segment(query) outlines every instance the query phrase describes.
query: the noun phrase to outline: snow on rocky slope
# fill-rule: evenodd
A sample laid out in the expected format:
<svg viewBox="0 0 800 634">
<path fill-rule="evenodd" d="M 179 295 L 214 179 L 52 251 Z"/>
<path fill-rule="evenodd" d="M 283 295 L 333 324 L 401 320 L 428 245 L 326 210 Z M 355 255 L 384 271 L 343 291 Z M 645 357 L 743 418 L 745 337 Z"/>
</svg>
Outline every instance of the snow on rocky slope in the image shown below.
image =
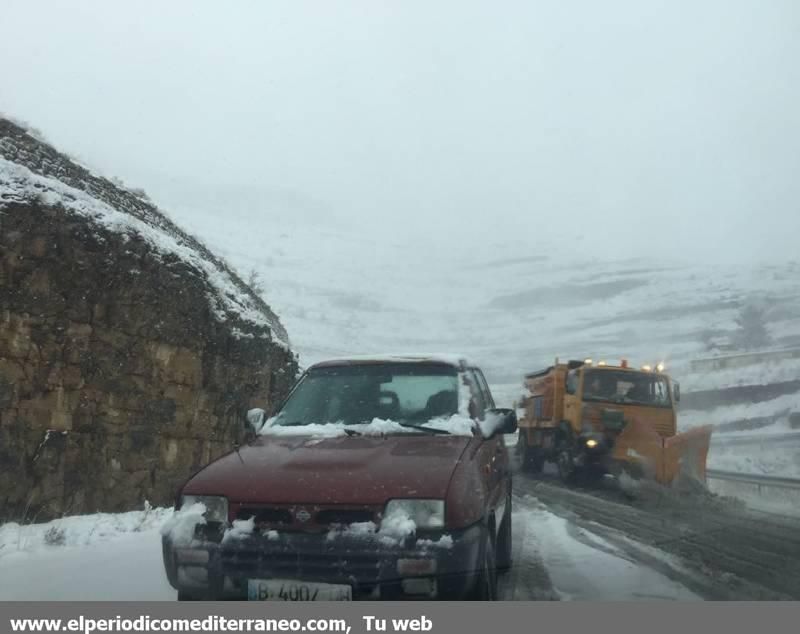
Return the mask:
<svg viewBox="0 0 800 634">
<path fill-rule="evenodd" d="M 213 289 L 208 295 L 211 308 L 221 322 L 233 317 L 255 327 L 263 334 L 288 347 L 287 332 L 271 308 L 247 286 L 230 266 L 214 254 L 201 242 L 178 226 L 141 193 L 130 191 L 115 183 L 99 176 L 70 159 L 8 119 L 0 118 L 0 208 L 13 203 L 24 204 L 38 199 L 47 205 L 59 205 L 70 213 L 88 218 L 98 225 L 126 235 L 141 237 L 165 257 L 176 257 L 195 269 Z"/>
</svg>

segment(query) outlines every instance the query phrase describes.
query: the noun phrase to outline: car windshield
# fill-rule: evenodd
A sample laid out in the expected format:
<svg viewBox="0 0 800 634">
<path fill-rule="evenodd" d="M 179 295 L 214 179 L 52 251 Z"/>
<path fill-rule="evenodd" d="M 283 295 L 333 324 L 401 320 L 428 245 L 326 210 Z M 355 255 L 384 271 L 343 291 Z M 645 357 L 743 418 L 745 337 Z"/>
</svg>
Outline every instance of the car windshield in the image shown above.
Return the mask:
<svg viewBox="0 0 800 634">
<path fill-rule="evenodd" d="M 375 419 L 389 420 L 411 424 L 423 424 L 433 419 L 454 415 L 458 409 L 457 371 L 454 367 L 442 364 L 418 364 L 400 363 L 394 364 L 371 363 L 317 368 L 307 372 L 272 423 L 278 426 L 335 423 L 352 424 L 367 423 Z"/>
<path fill-rule="evenodd" d="M 640 372 L 601 370 L 590 370 L 585 372 L 584 378 L 583 399 L 591 401 L 603 401 L 662 407 L 671 407 L 668 382 L 665 378 L 657 375 Z"/>
</svg>

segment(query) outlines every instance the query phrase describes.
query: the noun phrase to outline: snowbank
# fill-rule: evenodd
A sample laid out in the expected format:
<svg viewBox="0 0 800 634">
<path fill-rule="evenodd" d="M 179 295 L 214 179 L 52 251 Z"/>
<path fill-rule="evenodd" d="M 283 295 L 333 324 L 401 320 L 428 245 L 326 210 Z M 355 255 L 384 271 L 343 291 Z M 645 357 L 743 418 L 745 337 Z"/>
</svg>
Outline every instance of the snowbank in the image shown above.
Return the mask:
<svg viewBox="0 0 800 634">
<path fill-rule="evenodd" d="M 64 518 L 41 524 L 22 525 L 11 523 L 0 526 L 0 600 L 59 600 L 70 601 L 85 600 L 175 600 L 175 592 L 167 582 L 162 559 L 160 529 L 173 513 L 172 509 L 146 506 L 144 510 L 117 514 L 102 513 Z"/>
<path fill-rule="evenodd" d="M 775 416 L 787 416 L 793 412 L 800 412 L 800 393 L 784 395 L 774 399 L 757 403 L 749 403 L 718 407 L 710 410 L 690 410 L 680 411 L 678 417 L 679 429 L 683 430 L 707 424 L 716 425 L 741 420 Z"/>
<path fill-rule="evenodd" d="M 58 546 L 79 547 L 92 545 L 99 542 L 112 541 L 127 534 L 157 531 L 173 516 L 172 508 L 153 508 L 147 503 L 143 510 L 117 514 L 103 513 L 66 517 L 40 524 L 20 524 L 13 522 L 0 525 L 0 557 L 16 552 L 49 551 Z"/>
<path fill-rule="evenodd" d="M 747 474 L 766 475 L 790 478 L 800 478 L 800 444 L 797 439 L 784 444 L 779 443 L 717 444 L 713 444 L 708 456 L 707 463 L 708 468 Z"/>
<path fill-rule="evenodd" d="M 698 391 L 721 389 L 743 386 L 761 386 L 797 380 L 800 375 L 800 359 L 787 359 L 760 363 L 750 366 L 720 369 L 709 372 L 701 372 L 684 375 L 681 379 L 681 383 L 686 393 Z"/>
</svg>

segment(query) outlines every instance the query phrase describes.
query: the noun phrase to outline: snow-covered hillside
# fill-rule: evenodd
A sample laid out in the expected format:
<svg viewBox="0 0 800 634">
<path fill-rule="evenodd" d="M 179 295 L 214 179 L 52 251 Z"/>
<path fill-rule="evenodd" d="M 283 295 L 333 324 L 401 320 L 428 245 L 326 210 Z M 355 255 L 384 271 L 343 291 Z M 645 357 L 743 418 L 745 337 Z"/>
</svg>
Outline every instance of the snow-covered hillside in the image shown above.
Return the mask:
<svg viewBox="0 0 800 634">
<path fill-rule="evenodd" d="M 682 372 L 690 359 L 704 354 L 701 333 L 733 331 L 738 308 L 747 301 L 764 298 L 780 309 L 769 327 L 778 344 L 800 342 L 800 261 L 777 265 L 708 265 L 680 263 L 679 253 L 650 260 L 576 253 L 565 259 L 547 238 L 495 235 L 487 225 L 486 240 L 479 246 L 458 243 L 459 232 L 411 235 L 404 231 L 402 219 L 368 227 L 351 225 L 288 197 L 277 201 L 264 191 L 262 201 L 254 194 L 248 206 L 221 199 L 188 203 L 164 189 L 164 205 L 181 224 L 188 226 L 243 274 L 256 271 L 263 281 L 265 295 L 283 318 L 305 365 L 334 355 L 395 350 L 460 350 L 480 362 L 493 383 L 515 383 L 524 372 L 548 364 L 555 358 L 631 358 L 635 364 L 665 360 L 670 367 Z"/>
<path fill-rule="evenodd" d="M 284 197 L 277 200 L 264 191 L 261 198 L 254 192 L 246 206 L 228 206 L 224 198 L 165 201 L 180 223 L 190 227 L 244 275 L 255 270 L 264 283 L 266 299 L 282 316 L 304 365 L 332 356 L 395 350 L 459 350 L 477 361 L 486 371 L 498 404 L 509 406 L 519 397 L 522 374 L 549 364 L 555 358 L 630 359 L 634 364 L 664 361 L 686 394 L 749 385 L 784 383 L 800 378 L 797 359 L 711 372 L 692 371 L 689 361 L 708 355 L 703 338 L 708 332 L 723 337 L 736 331 L 736 319 L 743 305 L 757 300 L 770 305 L 768 329 L 776 347 L 796 345 L 800 338 L 800 262 L 787 259 L 784 264 L 709 264 L 681 262 L 679 251 L 648 259 L 628 259 L 621 254 L 559 256 L 557 236 L 495 235 L 489 226 L 483 244 L 460 244 L 456 225 L 452 234 L 412 235 L 402 229 L 402 220 L 380 226 L 350 226 L 306 201 Z M 794 392 L 755 402 L 737 400 L 695 410 L 689 400 L 678 416 L 680 428 L 713 423 L 725 434 L 727 425 L 745 419 L 764 426 L 752 433 L 765 434 L 787 431 L 789 414 L 800 410 L 800 393 Z M 800 467 L 795 461 L 758 451 L 752 445 L 740 444 L 732 448 L 711 447 L 710 466 L 793 476 Z"/>
<path fill-rule="evenodd" d="M 152 190 L 182 225 L 190 227 L 245 276 L 254 271 L 263 282 L 265 297 L 283 318 L 303 365 L 334 356 L 394 350 L 459 350 L 483 366 L 500 402 L 508 405 L 518 395 L 521 375 L 559 358 L 630 359 L 634 364 L 664 361 L 686 393 L 743 384 L 798 379 L 797 360 L 714 375 L 690 372 L 690 360 L 709 355 L 702 340 L 709 332 L 722 337 L 733 333 L 741 306 L 757 300 L 770 306 L 768 328 L 776 347 L 796 345 L 800 338 L 800 261 L 787 258 L 783 264 L 707 264 L 681 261 L 678 249 L 649 259 L 630 259 L 620 251 L 559 253 L 559 236 L 537 231 L 535 235 L 497 235 L 487 224 L 485 240 L 479 244 L 463 241 L 455 218 L 451 235 L 441 231 L 415 234 L 403 227 L 402 218 L 356 226 L 343 221 L 317 203 L 256 188 L 244 198 L 210 192 L 175 197 L 175 186 Z M 799 394 L 761 403 L 732 403 L 730 409 L 686 411 L 686 426 L 707 422 L 724 423 L 734 416 L 770 416 L 800 407 Z"/>
</svg>

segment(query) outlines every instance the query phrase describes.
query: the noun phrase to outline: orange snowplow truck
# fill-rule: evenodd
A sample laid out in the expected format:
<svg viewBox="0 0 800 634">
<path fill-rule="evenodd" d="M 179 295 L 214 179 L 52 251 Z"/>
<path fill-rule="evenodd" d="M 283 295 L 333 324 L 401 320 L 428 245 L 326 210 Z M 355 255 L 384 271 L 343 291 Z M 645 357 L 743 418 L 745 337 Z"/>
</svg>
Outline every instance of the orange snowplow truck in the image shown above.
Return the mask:
<svg viewBox="0 0 800 634">
<path fill-rule="evenodd" d="M 571 481 L 579 471 L 619 474 L 625 472 L 636 478 L 650 478 L 662 484 L 671 484 L 680 474 L 704 482 L 711 426 L 700 427 L 681 434 L 676 434 L 676 404 L 680 398 L 679 384 L 663 373 L 663 365 L 632 370 L 624 360 L 618 367 L 602 363 L 595 364 L 588 360 L 558 363 L 546 369 L 525 375 L 526 396 L 516 406 L 525 410 L 519 418 L 519 446 L 523 467 L 534 472 L 541 471 L 545 461 L 556 463 L 562 480 Z"/>
</svg>

